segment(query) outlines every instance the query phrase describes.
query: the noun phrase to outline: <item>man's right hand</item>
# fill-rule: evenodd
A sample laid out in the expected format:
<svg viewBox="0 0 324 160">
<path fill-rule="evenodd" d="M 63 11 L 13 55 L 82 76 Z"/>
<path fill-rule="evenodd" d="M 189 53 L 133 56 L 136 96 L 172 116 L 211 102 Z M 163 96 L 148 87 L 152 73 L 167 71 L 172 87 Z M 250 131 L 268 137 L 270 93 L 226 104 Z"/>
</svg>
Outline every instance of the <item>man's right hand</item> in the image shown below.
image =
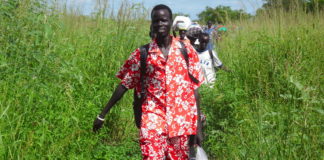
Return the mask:
<svg viewBox="0 0 324 160">
<path fill-rule="evenodd" d="M 100 113 L 99 118 L 104 119 L 105 116 L 109 111 L 123 96 L 123 95 L 129 90 L 120 83 L 115 90 L 113 94 L 108 103 L 102 112 Z M 102 121 L 97 118 L 96 118 L 93 124 L 93 131 L 96 132 L 101 128 L 104 122 L 105 121 Z"/>
<path fill-rule="evenodd" d="M 96 118 L 93 125 L 93 131 L 96 132 L 101 128 L 104 122 L 105 121 L 102 121 L 97 118 Z"/>
</svg>

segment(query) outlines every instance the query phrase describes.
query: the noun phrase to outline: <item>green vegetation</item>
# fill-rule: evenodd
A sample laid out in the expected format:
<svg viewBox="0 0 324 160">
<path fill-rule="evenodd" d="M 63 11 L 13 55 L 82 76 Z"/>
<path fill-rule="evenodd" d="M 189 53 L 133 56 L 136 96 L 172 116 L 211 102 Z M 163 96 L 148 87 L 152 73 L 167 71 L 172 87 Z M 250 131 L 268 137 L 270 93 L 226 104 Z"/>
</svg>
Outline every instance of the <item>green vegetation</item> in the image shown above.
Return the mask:
<svg viewBox="0 0 324 160">
<path fill-rule="evenodd" d="M 251 16 L 251 15 L 243 11 L 245 10 L 241 9 L 237 10 L 232 10 L 230 6 L 224 6 L 220 5 L 214 8 L 207 6 L 206 5 L 206 9 L 202 11 L 197 15 L 201 24 L 206 24 L 206 22 L 211 21 L 214 23 L 228 23 L 229 21 L 240 20 L 246 20 L 252 17 Z"/>
<path fill-rule="evenodd" d="M 137 5 L 132 6 L 127 3 L 123 3 L 118 15 L 112 15 L 104 0 L 96 12 L 89 17 L 79 15 L 81 10 L 72 10 L 58 2 L 49 7 L 45 2 L 37 0 L 0 0 L 0 155 L 2 159 L 140 159 L 141 155 L 138 143 L 138 131 L 134 124 L 132 106 L 132 91 L 128 92 L 106 117 L 105 127 L 97 135 L 91 132 L 94 119 L 106 104 L 119 81 L 114 75 L 133 50 L 150 41 L 149 33 L 148 11 Z M 231 73 L 219 71 L 214 89 L 201 88 L 202 107 L 207 116 L 208 126 L 204 129 L 205 137 L 204 148 L 211 159 L 252 159 L 324 159 L 324 153 L 324 95 L 323 84 L 324 56 L 322 52 L 324 48 L 323 13 L 317 10 L 312 14 L 298 8 L 288 12 L 281 8 L 270 11 L 263 11 L 250 21 L 229 21 L 224 25 L 243 27 L 239 31 L 230 29 L 217 46 L 218 55 L 225 65 L 232 69 Z"/>
<path fill-rule="evenodd" d="M 217 48 L 220 59 L 233 71 L 229 74 L 221 71 L 217 74 L 217 82 L 213 89 L 205 89 L 201 91 L 203 107 L 208 119 L 208 126 L 205 130 L 206 136 L 205 141 L 206 149 L 212 159 L 217 156 L 221 159 L 324 159 L 324 153 L 324 92 L 323 88 L 324 78 L 323 72 L 324 68 L 324 56 L 322 52 L 324 48 L 324 33 L 323 29 L 324 21 L 323 13 L 318 11 L 313 14 L 308 14 L 297 8 L 293 11 L 287 12 L 282 9 L 272 10 L 271 14 L 264 12 L 250 21 L 245 21 L 230 23 L 226 26 L 237 25 L 243 30 L 233 30 L 223 37 Z"/>
<path fill-rule="evenodd" d="M 296 6 L 302 6 L 305 10 L 313 12 L 319 9 L 323 9 L 324 5 L 324 0 L 265 0 L 265 2 L 262 6 L 262 8 L 266 9 L 273 8 L 282 8 L 287 11 L 292 10 L 290 9 L 295 9 Z"/>
<path fill-rule="evenodd" d="M 136 140 L 138 134 L 133 122 L 133 114 L 131 106 L 132 100 L 132 90 L 117 104 L 107 116 L 106 127 L 102 128 L 100 135 L 96 135 L 91 132 L 94 119 L 106 104 L 119 81 L 115 76 L 120 67 L 135 48 L 149 42 L 150 38 L 148 37 L 149 25 L 145 20 L 147 13 L 143 14 L 141 8 L 137 9 L 127 4 L 123 4 L 121 11 L 114 19 L 103 19 L 104 8 L 99 9 L 98 13 L 91 18 L 78 15 L 79 11 L 70 10 L 61 6 L 47 7 L 45 2 L 33 0 L 19 1 L 1 1 L 0 34 L 0 112 L 0 159 L 39 159 L 44 158 L 55 159 L 59 158 L 74 159 L 72 158 L 83 159 L 117 156 L 121 159 L 127 159 L 131 156 L 135 159 L 141 158 L 140 149 Z"/>
<path fill-rule="evenodd" d="M 295 11 L 296 8 L 303 13 L 305 12 L 308 13 L 314 13 L 320 10 L 323 10 L 324 6 L 324 0 L 264 0 L 264 2 L 262 6 L 262 8 L 257 9 L 257 11 L 256 12 L 258 16 L 263 16 L 262 12 L 268 12 L 268 14 L 273 14 L 273 11 L 278 9 L 282 9 L 287 12 L 291 11 Z M 230 6 L 224 6 L 220 5 L 214 8 L 213 8 L 209 6 L 206 6 L 205 10 L 201 11 L 197 16 L 200 19 L 196 20 L 201 22 L 201 24 L 206 24 L 206 22 L 211 21 L 214 23 L 230 23 L 230 21 L 244 21 L 248 20 L 253 17 L 251 14 L 247 13 L 242 9 L 234 10 L 232 10 Z M 259 8 L 256 6 L 249 1 L 248 2 L 255 8 Z"/>
</svg>

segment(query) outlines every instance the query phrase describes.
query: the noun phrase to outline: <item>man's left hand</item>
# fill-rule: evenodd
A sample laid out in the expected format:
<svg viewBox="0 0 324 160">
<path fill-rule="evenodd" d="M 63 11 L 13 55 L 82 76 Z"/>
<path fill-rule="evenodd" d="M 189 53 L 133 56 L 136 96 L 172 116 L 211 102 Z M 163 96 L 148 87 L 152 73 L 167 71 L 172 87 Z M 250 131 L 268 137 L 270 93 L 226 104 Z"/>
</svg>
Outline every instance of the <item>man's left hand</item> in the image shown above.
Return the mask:
<svg viewBox="0 0 324 160">
<path fill-rule="evenodd" d="M 196 135 L 190 135 L 189 140 L 189 145 L 192 146 L 197 147 L 197 145 L 201 147 L 203 146 L 203 137 L 201 129 L 200 131 L 197 129 Z"/>
<path fill-rule="evenodd" d="M 202 130 L 201 129 L 197 129 L 197 132 L 195 136 L 195 148 L 197 145 L 201 147 L 203 146 L 203 137 Z"/>
</svg>

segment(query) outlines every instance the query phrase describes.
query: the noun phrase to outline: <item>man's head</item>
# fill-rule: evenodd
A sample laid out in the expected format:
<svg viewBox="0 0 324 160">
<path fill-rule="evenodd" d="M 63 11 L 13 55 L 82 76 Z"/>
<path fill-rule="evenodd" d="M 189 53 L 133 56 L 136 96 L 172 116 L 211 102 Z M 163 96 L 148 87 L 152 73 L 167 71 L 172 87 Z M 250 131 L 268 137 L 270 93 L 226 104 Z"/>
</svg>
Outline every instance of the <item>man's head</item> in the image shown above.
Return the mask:
<svg viewBox="0 0 324 160">
<path fill-rule="evenodd" d="M 193 27 L 189 27 L 189 29 L 187 31 L 187 37 L 190 41 L 193 46 L 194 44 L 194 43 L 199 37 L 199 35 L 204 31 L 198 26 L 191 26 Z"/>
<path fill-rule="evenodd" d="M 190 41 L 191 45 L 196 45 L 194 44 L 197 39 L 195 36 L 187 36 L 187 37 Z"/>
<path fill-rule="evenodd" d="M 199 42 L 200 42 L 199 46 L 200 50 L 205 50 L 206 49 L 209 42 L 209 35 L 206 33 L 201 33 L 199 37 Z"/>
<path fill-rule="evenodd" d="M 212 21 L 208 21 L 207 24 L 208 28 L 211 28 L 212 24 Z"/>
<path fill-rule="evenodd" d="M 180 41 L 181 40 L 183 40 L 185 38 L 186 34 L 187 31 L 185 30 L 179 30 Z"/>
<path fill-rule="evenodd" d="M 170 30 L 173 22 L 172 17 L 172 12 L 170 8 L 168 6 L 160 4 L 161 5 L 157 5 L 152 9 L 151 16 L 151 22 L 153 29 L 158 37 L 162 37 L 169 36 L 170 34 Z"/>
</svg>

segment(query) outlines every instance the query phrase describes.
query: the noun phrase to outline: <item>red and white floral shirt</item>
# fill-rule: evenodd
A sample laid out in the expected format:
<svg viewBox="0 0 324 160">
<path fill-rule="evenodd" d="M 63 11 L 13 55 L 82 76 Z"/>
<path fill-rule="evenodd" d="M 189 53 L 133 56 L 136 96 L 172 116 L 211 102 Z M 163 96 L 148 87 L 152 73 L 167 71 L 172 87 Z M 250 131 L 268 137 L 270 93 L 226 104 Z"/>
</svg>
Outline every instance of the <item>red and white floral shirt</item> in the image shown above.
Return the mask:
<svg viewBox="0 0 324 160">
<path fill-rule="evenodd" d="M 198 56 L 195 50 L 190 44 L 185 42 L 184 44 L 188 54 L 188 66 L 180 51 L 181 46 L 178 40 L 177 40 L 171 36 L 172 42 L 167 60 L 163 55 L 158 46 L 155 39 L 149 44 L 146 71 L 144 78 L 144 88 L 147 96 L 143 98 L 141 127 L 144 127 L 148 130 L 155 130 L 159 135 L 166 128 L 169 133 L 169 137 L 171 137 L 196 134 L 197 120 L 197 113 L 196 102 L 194 94 L 194 90 L 197 89 L 204 80 L 203 73 L 201 69 Z M 116 77 L 121 79 L 122 85 L 129 89 L 136 87 L 137 94 L 139 97 L 141 88 L 140 85 L 140 51 L 139 48 L 133 52 L 129 58 L 123 65 L 116 75 Z M 198 80 L 200 84 L 196 84 L 193 80 L 189 78 L 188 69 L 190 74 Z"/>
</svg>

